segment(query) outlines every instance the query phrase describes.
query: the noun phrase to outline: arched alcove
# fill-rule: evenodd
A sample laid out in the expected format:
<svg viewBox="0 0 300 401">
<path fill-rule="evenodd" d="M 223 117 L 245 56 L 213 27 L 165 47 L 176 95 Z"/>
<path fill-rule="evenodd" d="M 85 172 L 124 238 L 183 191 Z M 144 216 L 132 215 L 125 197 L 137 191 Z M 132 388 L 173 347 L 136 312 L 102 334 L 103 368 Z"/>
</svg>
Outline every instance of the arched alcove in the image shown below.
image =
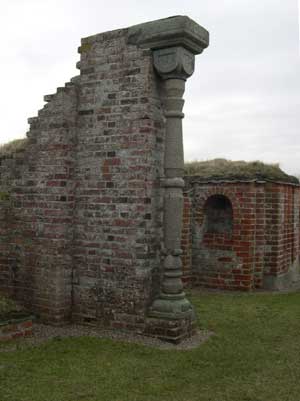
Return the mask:
<svg viewBox="0 0 300 401">
<path fill-rule="evenodd" d="M 206 201 L 204 207 L 204 233 L 228 234 L 232 234 L 233 224 L 233 212 L 232 205 L 230 201 L 226 196 L 222 195 L 211 195 Z"/>
</svg>

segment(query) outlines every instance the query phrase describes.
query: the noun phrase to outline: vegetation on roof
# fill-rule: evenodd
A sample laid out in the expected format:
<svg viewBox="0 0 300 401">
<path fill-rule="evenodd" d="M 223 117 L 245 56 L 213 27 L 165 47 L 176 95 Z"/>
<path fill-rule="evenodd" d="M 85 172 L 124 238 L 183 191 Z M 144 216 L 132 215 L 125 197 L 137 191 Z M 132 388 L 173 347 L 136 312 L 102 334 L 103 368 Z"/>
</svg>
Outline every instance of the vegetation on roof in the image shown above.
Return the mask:
<svg viewBox="0 0 300 401">
<path fill-rule="evenodd" d="M 187 162 L 185 165 L 185 174 L 188 176 L 197 176 L 202 181 L 222 180 L 237 181 L 259 180 L 272 181 L 285 182 L 299 184 L 299 180 L 295 177 L 287 174 L 280 169 L 279 164 L 266 164 L 260 161 L 247 162 L 245 161 L 233 161 L 225 159 L 212 159 L 214 160 Z"/>
<path fill-rule="evenodd" d="M 16 139 L 9 142 L 5 144 L 0 145 L 0 157 L 3 157 L 10 156 L 13 154 L 23 150 L 24 149 L 25 149 L 28 139 L 27 138 L 24 138 L 20 139 Z"/>
</svg>

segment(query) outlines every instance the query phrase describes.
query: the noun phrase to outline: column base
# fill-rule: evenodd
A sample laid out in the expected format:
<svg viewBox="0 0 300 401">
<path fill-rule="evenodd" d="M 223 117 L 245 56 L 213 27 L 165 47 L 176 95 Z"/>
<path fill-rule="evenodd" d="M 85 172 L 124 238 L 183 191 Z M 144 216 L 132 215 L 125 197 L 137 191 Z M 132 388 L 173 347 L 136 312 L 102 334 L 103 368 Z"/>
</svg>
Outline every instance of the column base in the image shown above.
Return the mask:
<svg viewBox="0 0 300 401">
<path fill-rule="evenodd" d="M 149 311 L 146 321 L 146 326 L 144 334 L 162 339 L 162 340 L 172 342 L 176 344 L 196 333 L 196 315 L 194 309 L 190 303 L 185 297 L 183 293 L 180 299 L 172 299 L 172 296 L 163 295 L 163 297 L 155 300 Z"/>
<path fill-rule="evenodd" d="M 173 295 L 161 294 L 160 298 L 155 300 L 150 308 L 148 315 L 152 317 L 167 319 L 183 319 L 190 316 L 191 314 L 195 314 L 194 310 L 191 304 L 185 296 L 184 292 L 177 295 Z"/>
</svg>

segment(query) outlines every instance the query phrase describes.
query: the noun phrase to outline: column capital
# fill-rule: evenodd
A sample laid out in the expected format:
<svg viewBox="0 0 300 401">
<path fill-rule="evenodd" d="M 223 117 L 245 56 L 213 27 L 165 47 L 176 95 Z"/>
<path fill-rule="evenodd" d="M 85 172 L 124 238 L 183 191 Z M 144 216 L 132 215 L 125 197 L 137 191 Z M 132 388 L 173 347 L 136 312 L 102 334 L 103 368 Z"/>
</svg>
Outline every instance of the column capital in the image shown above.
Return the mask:
<svg viewBox="0 0 300 401">
<path fill-rule="evenodd" d="M 172 47 L 154 50 L 153 53 L 153 61 L 155 69 L 162 79 L 181 79 L 185 80 L 193 74 L 194 70 L 195 58 L 194 54 L 190 51 L 180 46 L 176 47 Z"/>
</svg>

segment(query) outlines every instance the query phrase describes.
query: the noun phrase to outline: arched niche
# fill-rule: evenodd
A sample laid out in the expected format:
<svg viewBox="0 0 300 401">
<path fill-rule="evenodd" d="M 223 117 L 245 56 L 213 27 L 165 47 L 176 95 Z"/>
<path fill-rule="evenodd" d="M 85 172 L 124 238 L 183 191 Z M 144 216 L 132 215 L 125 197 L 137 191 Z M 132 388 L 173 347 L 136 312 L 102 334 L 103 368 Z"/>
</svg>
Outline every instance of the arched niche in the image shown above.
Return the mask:
<svg viewBox="0 0 300 401">
<path fill-rule="evenodd" d="M 209 197 L 206 201 L 204 205 L 204 233 L 217 234 L 231 234 L 233 227 L 233 210 L 232 205 L 229 199 L 226 196 L 217 194 Z"/>
</svg>

